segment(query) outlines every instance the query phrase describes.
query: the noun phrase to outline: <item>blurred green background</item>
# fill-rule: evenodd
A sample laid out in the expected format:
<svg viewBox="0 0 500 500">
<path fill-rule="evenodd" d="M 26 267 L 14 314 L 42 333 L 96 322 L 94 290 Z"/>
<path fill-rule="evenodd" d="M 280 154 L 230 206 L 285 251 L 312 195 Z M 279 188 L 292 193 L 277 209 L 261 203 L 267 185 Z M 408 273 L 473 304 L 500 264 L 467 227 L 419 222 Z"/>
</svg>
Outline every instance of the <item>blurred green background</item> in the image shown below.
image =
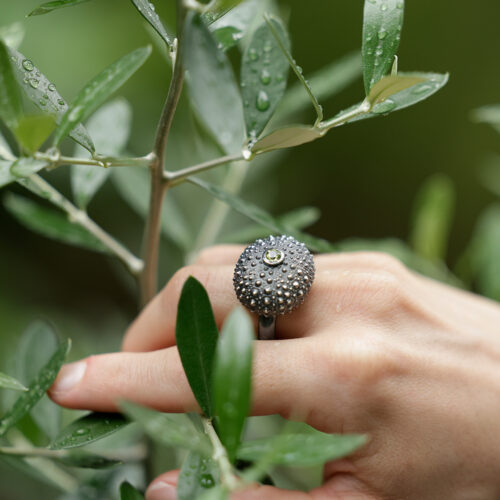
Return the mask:
<svg viewBox="0 0 500 500">
<path fill-rule="evenodd" d="M 306 204 L 320 208 L 323 216 L 309 231 L 332 242 L 351 237 L 375 238 L 394 237 L 408 239 L 414 198 L 424 180 L 438 171 L 447 174 L 456 186 L 457 202 L 447 262 L 452 269 L 471 237 L 477 216 L 495 199 L 480 184 L 477 173 L 487 156 L 500 150 L 500 139 L 491 128 L 471 122 L 470 113 L 474 108 L 500 100 L 500 66 L 495 61 L 500 42 L 500 3 L 495 0 L 462 3 L 422 0 L 408 2 L 398 64 L 401 70 L 450 72 L 450 83 L 440 92 L 421 104 L 391 115 L 342 127 L 316 142 L 302 146 L 276 157 L 276 165 L 255 183 L 250 176 L 242 196 L 264 206 L 275 215 Z M 117 264 L 104 257 L 54 242 L 28 232 L 0 207 L 0 367 L 4 363 L 24 327 L 36 317 L 49 318 L 64 336 L 76 338 L 72 357 L 116 349 L 124 330 L 136 313 L 136 297 L 131 283 L 123 279 Z M 86 82 L 114 60 L 137 47 L 151 42 L 151 36 L 130 2 L 123 0 L 97 0 L 44 16 L 24 18 L 38 4 L 38 0 L 0 1 L 0 26 L 21 21 L 27 32 L 20 49 L 57 85 L 59 91 L 69 102 Z M 303 1 L 293 0 L 280 3 L 288 15 L 294 55 L 307 75 L 353 50 L 360 50 L 363 0 Z M 156 46 L 153 55 L 143 68 L 118 92 L 132 103 L 134 118 L 129 150 L 133 154 L 142 155 L 150 151 L 154 131 L 168 86 L 170 72 Z M 89 213 L 138 253 L 140 249 L 141 220 L 120 198 L 110 182 L 98 194 Z M 323 103 L 327 117 L 362 99 L 363 87 L 361 78 L 342 93 Z M 181 264 L 181 258 L 165 243 L 162 254 L 162 282 Z M 207 200 L 192 189 L 179 190 L 178 197 L 188 197 L 193 213 Z M 68 175 L 62 168 L 50 174 L 50 179 L 62 190 L 69 193 Z M 167 23 L 172 17 L 172 0 L 156 1 L 157 11 Z M 189 138 L 184 137 L 176 157 L 183 163 L 182 148 L 190 150 Z M 7 499 L 27 498 L 10 487 Z M 3 485 L 8 470 L 0 467 L 0 481 Z"/>
</svg>

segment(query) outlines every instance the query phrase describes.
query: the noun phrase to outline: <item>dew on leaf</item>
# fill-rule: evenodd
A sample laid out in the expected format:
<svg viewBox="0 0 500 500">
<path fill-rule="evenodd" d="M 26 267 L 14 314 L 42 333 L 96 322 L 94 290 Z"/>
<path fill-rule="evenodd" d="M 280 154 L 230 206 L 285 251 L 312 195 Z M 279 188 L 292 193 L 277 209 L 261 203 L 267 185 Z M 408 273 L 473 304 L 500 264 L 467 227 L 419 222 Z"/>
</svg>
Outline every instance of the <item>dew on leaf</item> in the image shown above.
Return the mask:
<svg viewBox="0 0 500 500">
<path fill-rule="evenodd" d="M 264 91 L 260 91 L 257 97 L 256 102 L 256 106 L 258 110 L 263 112 L 268 110 L 270 106 L 270 100 L 268 94 Z"/>
<path fill-rule="evenodd" d="M 34 65 L 32 61 L 28 59 L 24 59 L 22 63 L 23 68 L 28 71 L 33 71 L 34 67 Z"/>
<path fill-rule="evenodd" d="M 56 90 L 56 88 L 54 84 L 52 83 L 51 82 L 48 86 L 48 90 L 52 92 Z"/>
<path fill-rule="evenodd" d="M 35 89 L 38 88 L 40 82 L 36 78 L 32 78 L 28 80 L 31 87 Z"/>
<path fill-rule="evenodd" d="M 260 75 L 260 80 L 262 84 L 267 85 L 271 82 L 271 75 L 267 69 L 263 69 Z"/>
<path fill-rule="evenodd" d="M 259 56 L 257 52 L 254 48 L 251 48 L 249 51 L 249 57 L 250 61 L 257 61 L 259 58 Z"/>
<path fill-rule="evenodd" d="M 202 474 L 200 477 L 199 482 L 201 487 L 206 488 L 212 488 L 215 484 L 214 477 L 210 474 Z"/>
</svg>

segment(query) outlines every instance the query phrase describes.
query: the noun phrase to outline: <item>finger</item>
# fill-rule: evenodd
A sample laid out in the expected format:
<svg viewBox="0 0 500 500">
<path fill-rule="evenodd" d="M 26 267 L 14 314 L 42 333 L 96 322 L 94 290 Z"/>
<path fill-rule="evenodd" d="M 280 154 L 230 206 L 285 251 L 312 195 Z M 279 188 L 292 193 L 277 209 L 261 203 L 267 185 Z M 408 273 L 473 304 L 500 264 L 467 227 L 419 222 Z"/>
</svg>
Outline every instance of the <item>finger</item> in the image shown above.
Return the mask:
<svg viewBox="0 0 500 500">
<path fill-rule="evenodd" d="M 375 498 L 367 493 L 364 488 L 358 480 L 352 476 L 344 475 L 333 478 L 320 487 L 313 490 L 308 493 L 296 491 L 280 489 L 275 487 L 260 485 L 254 485 L 250 486 L 243 491 L 235 493 L 231 496 L 231 500 L 343 500 L 375 500 Z M 179 470 L 173 470 L 161 475 L 151 483 L 146 492 L 146 500 L 176 500 L 177 496 L 177 488 L 180 472 Z"/>
<path fill-rule="evenodd" d="M 162 350 L 145 353 L 116 353 L 94 356 L 63 367 L 49 393 L 55 402 L 65 407 L 107 412 L 117 411 L 120 400 L 127 400 L 165 412 L 183 412 L 200 411 L 189 385 L 176 346 Z M 308 410 L 314 403 L 310 388 L 315 375 L 310 368 L 314 355 L 309 339 L 296 339 L 286 343 L 264 341 L 255 343 L 252 389 L 252 413 L 256 415 L 279 414 L 284 416 L 309 414 Z"/>
</svg>

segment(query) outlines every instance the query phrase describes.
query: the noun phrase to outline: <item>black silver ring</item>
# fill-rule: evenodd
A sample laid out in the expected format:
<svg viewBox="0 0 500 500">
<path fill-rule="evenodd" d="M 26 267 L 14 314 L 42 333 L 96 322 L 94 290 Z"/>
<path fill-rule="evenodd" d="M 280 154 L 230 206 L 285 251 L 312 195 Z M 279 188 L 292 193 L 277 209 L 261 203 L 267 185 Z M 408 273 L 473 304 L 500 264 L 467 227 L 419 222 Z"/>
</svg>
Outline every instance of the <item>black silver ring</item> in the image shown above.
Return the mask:
<svg viewBox="0 0 500 500">
<path fill-rule="evenodd" d="M 252 312 L 259 314 L 259 330 L 258 339 L 263 340 L 273 340 L 275 336 L 276 317 L 291 312 L 304 302 L 315 276 L 315 268 L 312 255 L 304 244 L 289 236 L 283 235 L 278 237 L 271 236 L 265 239 L 259 239 L 247 246 L 239 258 L 235 267 L 233 282 L 236 294 L 240 302 Z"/>
</svg>

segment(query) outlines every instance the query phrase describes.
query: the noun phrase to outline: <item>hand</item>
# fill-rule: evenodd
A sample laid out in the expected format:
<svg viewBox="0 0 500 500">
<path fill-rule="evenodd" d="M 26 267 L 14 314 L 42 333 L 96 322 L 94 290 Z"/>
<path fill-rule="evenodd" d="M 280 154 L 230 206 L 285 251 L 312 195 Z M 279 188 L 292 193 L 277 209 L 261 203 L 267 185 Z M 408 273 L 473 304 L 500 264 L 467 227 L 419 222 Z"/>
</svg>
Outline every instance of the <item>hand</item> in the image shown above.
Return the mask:
<svg viewBox="0 0 500 500">
<path fill-rule="evenodd" d="M 326 465 L 323 486 L 306 494 L 262 486 L 236 494 L 234 498 L 275 500 L 338 499 L 348 500 L 395 499 L 491 500 L 500 498 L 500 305 L 414 274 L 391 257 L 373 252 L 316 256 L 317 277 L 305 304 L 292 314 L 278 319 L 277 330 L 278 341 L 255 342 L 253 414 L 303 415 L 307 423 L 326 433 L 355 432 L 370 434 L 371 442 L 354 455 Z M 53 400 L 66 407 L 108 411 L 117 410 L 115 401 L 126 399 L 168 412 L 200 411 L 185 377 L 175 344 L 176 307 L 182 284 L 192 274 L 207 287 L 219 326 L 237 302 L 232 287 L 233 266 L 242 248 L 229 246 L 204 250 L 197 264 L 181 269 L 131 326 L 125 337 L 122 353 L 94 356 L 64 367 L 50 393 Z M 174 499 L 177 472 L 171 471 L 156 479 L 148 490 L 147 500 Z"/>
</svg>

